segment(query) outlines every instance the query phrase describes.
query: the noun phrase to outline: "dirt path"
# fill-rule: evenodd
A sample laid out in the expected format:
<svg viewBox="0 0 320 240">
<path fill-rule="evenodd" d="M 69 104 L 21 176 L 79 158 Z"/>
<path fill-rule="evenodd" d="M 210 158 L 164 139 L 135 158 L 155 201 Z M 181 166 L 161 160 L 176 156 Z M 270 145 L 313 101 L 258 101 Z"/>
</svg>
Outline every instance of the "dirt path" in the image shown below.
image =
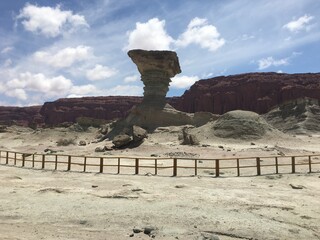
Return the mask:
<svg viewBox="0 0 320 240">
<path fill-rule="evenodd" d="M 35 170 L 4 166 L 0 166 L 0 239 L 138 239 L 149 239 L 153 236 L 157 239 L 291 239 L 320 239 L 320 174 L 294 174 L 254 177 L 205 178 L 197 177 L 166 177 L 98 174 L 89 174 Z M 144 231 L 148 226 L 156 229 L 149 235 L 142 233 L 134 233 L 132 229 Z M 302 189 L 293 189 L 297 187 Z"/>
</svg>

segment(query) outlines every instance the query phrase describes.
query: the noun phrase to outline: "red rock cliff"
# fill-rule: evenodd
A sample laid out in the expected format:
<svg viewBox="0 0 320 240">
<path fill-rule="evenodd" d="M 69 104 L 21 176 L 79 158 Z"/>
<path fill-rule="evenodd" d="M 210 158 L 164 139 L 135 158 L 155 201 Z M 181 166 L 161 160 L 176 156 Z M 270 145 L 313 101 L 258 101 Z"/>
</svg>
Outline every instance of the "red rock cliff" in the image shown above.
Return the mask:
<svg viewBox="0 0 320 240">
<path fill-rule="evenodd" d="M 88 117 L 92 118 L 101 119 L 111 120 L 125 117 L 130 109 L 142 101 L 142 97 L 111 96 L 105 97 L 94 97 L 72 98 L 65 98 L 57 100 L 53 102 L 46 102 L 41 109 L 40 112 L 44 117 L 45 123 L 49 125 L 56 125 L 60 123 L 67 122 L 76 122 L 77 117 Z"/>
<path fill-rule="evenodd" d="M 239 109 L 253 111 L 259 113 L 266 113 L 272 107 L 284 102 L 302 97 L 306 97 L 320 99 L 320 73 L 294 74 L 264 73 L 248 73 L 236 75 L 217 77 L 205 80 L 201 80 L 197 82 L 181 96 L 175 107 L 179 110 L 190 112 L 206 111 L 218 114 L 222 114 L 228 111 Z"/>
<path fill-rule="evenodd" d="M 167 98 L 168 102 L 174 107 L 179 110 L 187 112 L 193 112 L 206 111 L 218 114 L 222 114 L 228 111 L 238 109 L 248 110 L 260 113 L 266 113 L 272 107 L 287 101 L 303 97 L 320 99 L 320 73 L 298 74 L 256 73 L 250 73 L 223 77 L 217 77 L 210 79 L 198 81 L 180 97 Z M 39 113 L 40 106 L 20 108 L 16 107 L 0 107 L 0 124 L 11 124 L 13 123 L 26 126 L 30 123 L 40 125 L 44 122 L 48 125 L 56 125 L 65 122 L 75 122 L 78 117 L 87 117 L 110 120 L 125 117 L 130 109 L 142 101 L 142 97 L 109 96 L 103 97 L 67 98 L 45 103 L 40 110 L 41 116 Z"/>
<path fill-rule="evenodd" d="M 3 125 L 14 125 L 12 124 L 23 126 L 36 126 L 34 125 L 40 126 L 44 124 L 44 120 L 42 114 L 41 116 L 39 112 L 42 106 L 33 106 L 29 107 L 0 107 L 0 124 Z"/>
</svg>

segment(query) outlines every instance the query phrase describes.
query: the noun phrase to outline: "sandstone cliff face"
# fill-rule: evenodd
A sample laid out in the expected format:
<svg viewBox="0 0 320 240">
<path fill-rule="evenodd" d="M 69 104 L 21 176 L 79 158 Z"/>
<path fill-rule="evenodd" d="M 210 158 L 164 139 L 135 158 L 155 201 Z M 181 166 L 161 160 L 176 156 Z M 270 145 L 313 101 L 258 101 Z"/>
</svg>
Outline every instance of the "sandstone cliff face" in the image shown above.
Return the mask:
<svg viewBox="0 0 320 240">
<path fill-rule="evenodd" d="M 176 108 L 181 111 L 192 112 L 206 111 L 218 114 L 222 114 L 229 111 L 238 109 L 252 111 L 260 114 L 265 113 L 272 107 L 287 101 L 303 97 L 307 97 L 311 98 L 320 99 L 320 73 L 304 74 L 289 74 L 267 73 L 250 73 L 230 76 L 223 76 L 205 80 L 201 80 L 195 83 L 190 89 L 185 92 L 177 102 Z"/>
<path fill-rule="evenodd" d="M 44 117 L 44 120 L 47 125 L 56 125 L 60 123 L 67 122 L 76 122 L 77 117 L 88 117 L 97 119 L 101 119 L 110 120 L 122 118 L 126 116 L 131 108 L 142 101 L 142 97 L 135 97 L 113 96 L 106 97 L 94 97 L 74 98 L 70 98 L 60 99 L 53 102 L 46 102 L 41 109 L 40 112 Z"/>
<path fill-rule="evenodd" d="M 268 112 L 271 108 L 285 102 L 303 97 L 307 97 L 316 99 L 320 99 L 320 73 L 304 74 L 251 73 L 201 80 L 196 83 L 180 97 L 167 98 L 168 103 L 178 110 L 186 112 L 198 112 L 203 111 L 218 114 L 222 114 L 229 111 L 238 109 L 252 111 L 256 112 L 260 114 Z M 0 124 L 11 124 L 13 123 L 25 126 L 36 123 L 40 126 L 43 122 L 48 125 L 57 125 L 64 122 L 75 122 L 78 117 L 86 117 L 109 120 L 126 117 L 130 109 L 135 105 L 141 103 L 142 97 L 109 96 L 107 97 L 92 97 L 60 99 L 53 102 L 48 102 L 42 106 L 18 108 L 20 107 L 0 107 Z"/>
<path fill-rule="evenodd" d="M 33 106 L 29 107 L 0 107 L 0 125 L 14 125 L 12 124 L 23 126 L 40 126 L 44 124 L 44 119 L 42 115 L 39 112 L 42 106 Z"/>
</svg>

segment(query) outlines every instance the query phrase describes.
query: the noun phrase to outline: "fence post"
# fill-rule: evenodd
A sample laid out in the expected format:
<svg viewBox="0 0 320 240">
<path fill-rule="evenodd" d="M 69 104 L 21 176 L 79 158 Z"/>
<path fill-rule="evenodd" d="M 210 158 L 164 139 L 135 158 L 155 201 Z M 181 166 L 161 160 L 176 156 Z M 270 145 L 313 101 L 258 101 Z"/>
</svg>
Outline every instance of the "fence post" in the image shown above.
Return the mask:
<svg viewBox="0 0 320 240">
<path fill-rule="evenodd" d="M 16 160 L 17 162 L 16 155 L 16 151 L 14 154 L 14 165 L 16 165 Z"/>
<path fill-rule="evenodd" d="M 120 174 L 120 157 L 118 157 L 118 165 L 117 174 Z"/>
<path fill-rule="evenodd" d="M 197 162 L 199 162 L 195 159 L 194 161 L 195 165 L 195 176 L 197 176 Z"/>
<path fill-rule="evenodd" d="M 295 157 L 291 157 L 292 169 L 292 173 L 295 173 Z"/>
<path fill-rule="evenodd" d="M 137 157 L 135 160 L 135 174 L 139 174 L 139 160 Z"/>
<path fill-rule="evenodd" d="M 256 159 L 257 173 L 257 175 L 260 176 L 261 174 L 261 170 L 260 159 L 258 156 Z"/>
<path fill-rule="evenodd" d="M 45 155 L 42 155 L 42 169 L 46 168 L 45 167 Z"/>
<path fill-rule="evenodd" d="M 177 158 L 174 158 L 173 161 L 173 176 L 177 176 Z"/>
<path fill-rule="evenodd" d="M 35 162 L 35 155 L 33 153 L 32 158 L 32 168 L 34 168 Z"/>
<path fill-rule="evenodd" d="M 22 167 L 26 166 L 25 165 L 25 154 L 22 154 Z"/>
<path fill-rule="evenodd" d="M 55 170 L 57 170 L 58 159 L 58 155 L 55 155 Z"/>
<path fill-rule="evenodd" d="M 103 168 L 104 160 L 102 156 L 100 159 L 100 171 L 98 172 L 103 173 Z"/>
<path fill-rule="evenodd" d="M 83 172 L 86 172 L 86 169 L 87 157 L 84 157 L 84 165 Z"/>
<path fill-rule="evenodd" d="M 278 157 L 275 157 L 275 162 L 276 170 L 276 174 L 280 173 L 278 171 Z"/>
<path fill-rule="evenodd" d="M 68 161 L 67 165 L 68 163 L 67 170 L 68 171 L 72 170 L 71 169 L 71 156 L 68 156 Z"/>
<path fill-rule="evenodd" d="M 158 168 L 157 163 L 157 159 L 155 159 L 155 175 L 157 175 Z"/>
<path fill-rule="evenodd" d="M 219 178 L 220 174 L 219 159 L 216 159 L 215 162 L 215 174 L 217 178 L 218 176 Z"/>
<path fill-rule="evenodd" d="M 237 176 L 240 176 L 240 162 L 238 158 L 237 161 Z"/>
<path fill-rule="evenodd" d="M 6 164 L 8 164 L 9 160 L 9 152 L 7 150 L 6 155 Z"/>
<path fill-rule="evenodd" d="M 308 156 L 309 169 L 309 173 L 313 172 L 312 171 L 312 165 L 311 160 L 311 156 Z"/>
</svg>

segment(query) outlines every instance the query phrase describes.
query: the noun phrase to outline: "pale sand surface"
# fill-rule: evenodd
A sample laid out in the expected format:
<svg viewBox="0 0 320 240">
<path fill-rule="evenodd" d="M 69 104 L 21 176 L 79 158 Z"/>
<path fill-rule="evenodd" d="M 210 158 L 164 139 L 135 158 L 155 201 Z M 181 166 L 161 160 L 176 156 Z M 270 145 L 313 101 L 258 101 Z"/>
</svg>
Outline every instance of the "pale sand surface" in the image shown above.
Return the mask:
<svg viewBox="0 0 320 240">
<path fill-rule="evenodd" d="M 38 170 L 0 165 L 0 239 L 151 239 L 145 233 L 137 233 L 130 237 L 134 227 L 141 228 L 152 226 L 156 228 L 155 239 L 306 239 L 320 239 L 320 172 L 307 174 L 307 166 L 297 170 L 301 173 L 244 177 L 233 177 L 226 169 L 221 178 L 215 178 L 203 172 L 199 173 L 206 176 L 191 177 L 192 172 L 178 172 L 187 177 L 143 176 L 148 170 L 142 171 L 140 175 L 133 175 L 133 170 L 122 175 L 68 172 L 62 171 Z M 213 157 L 274 156 L 281 154 L 319 154 L 320 136 L 277 136 L 256 140 L 245 141 L 229 140 L 205 136 L 199 136 L 202 145 L 193 147 L 180 145 L 178 139 L 179 128 L 169 128 L 151 135 L 139 148 L 107 152 L 105 156 L 125 155 L 130 156 L 170 155 L 187 156 L 206 158 Z M 103 146 L 110 143 L 91 143 L 83 147 L 72 145 L 65 147 L 56 147 L 56 141 L 61 138 L 75 138 L 77 143 L 79 140 L 94 141 L 98 129 L 91 129 L 83 133 L 76 132 L 65 129 L 45 129 L 36 131 L 18 127 L 10 127 L 7 133 L 0 133 L 0 149 L 35 153 L 42 153 L 47 148 L 56 150 L 63 154 L 87 155 L 98 156 L 104 153 L 94 153 L 96 146 Z M 294 186 L 301 185 L 301 189 L 294 189 L 290 184 Z M 253 168 L 251 175 L 256 175 Z"/>
</svg>

